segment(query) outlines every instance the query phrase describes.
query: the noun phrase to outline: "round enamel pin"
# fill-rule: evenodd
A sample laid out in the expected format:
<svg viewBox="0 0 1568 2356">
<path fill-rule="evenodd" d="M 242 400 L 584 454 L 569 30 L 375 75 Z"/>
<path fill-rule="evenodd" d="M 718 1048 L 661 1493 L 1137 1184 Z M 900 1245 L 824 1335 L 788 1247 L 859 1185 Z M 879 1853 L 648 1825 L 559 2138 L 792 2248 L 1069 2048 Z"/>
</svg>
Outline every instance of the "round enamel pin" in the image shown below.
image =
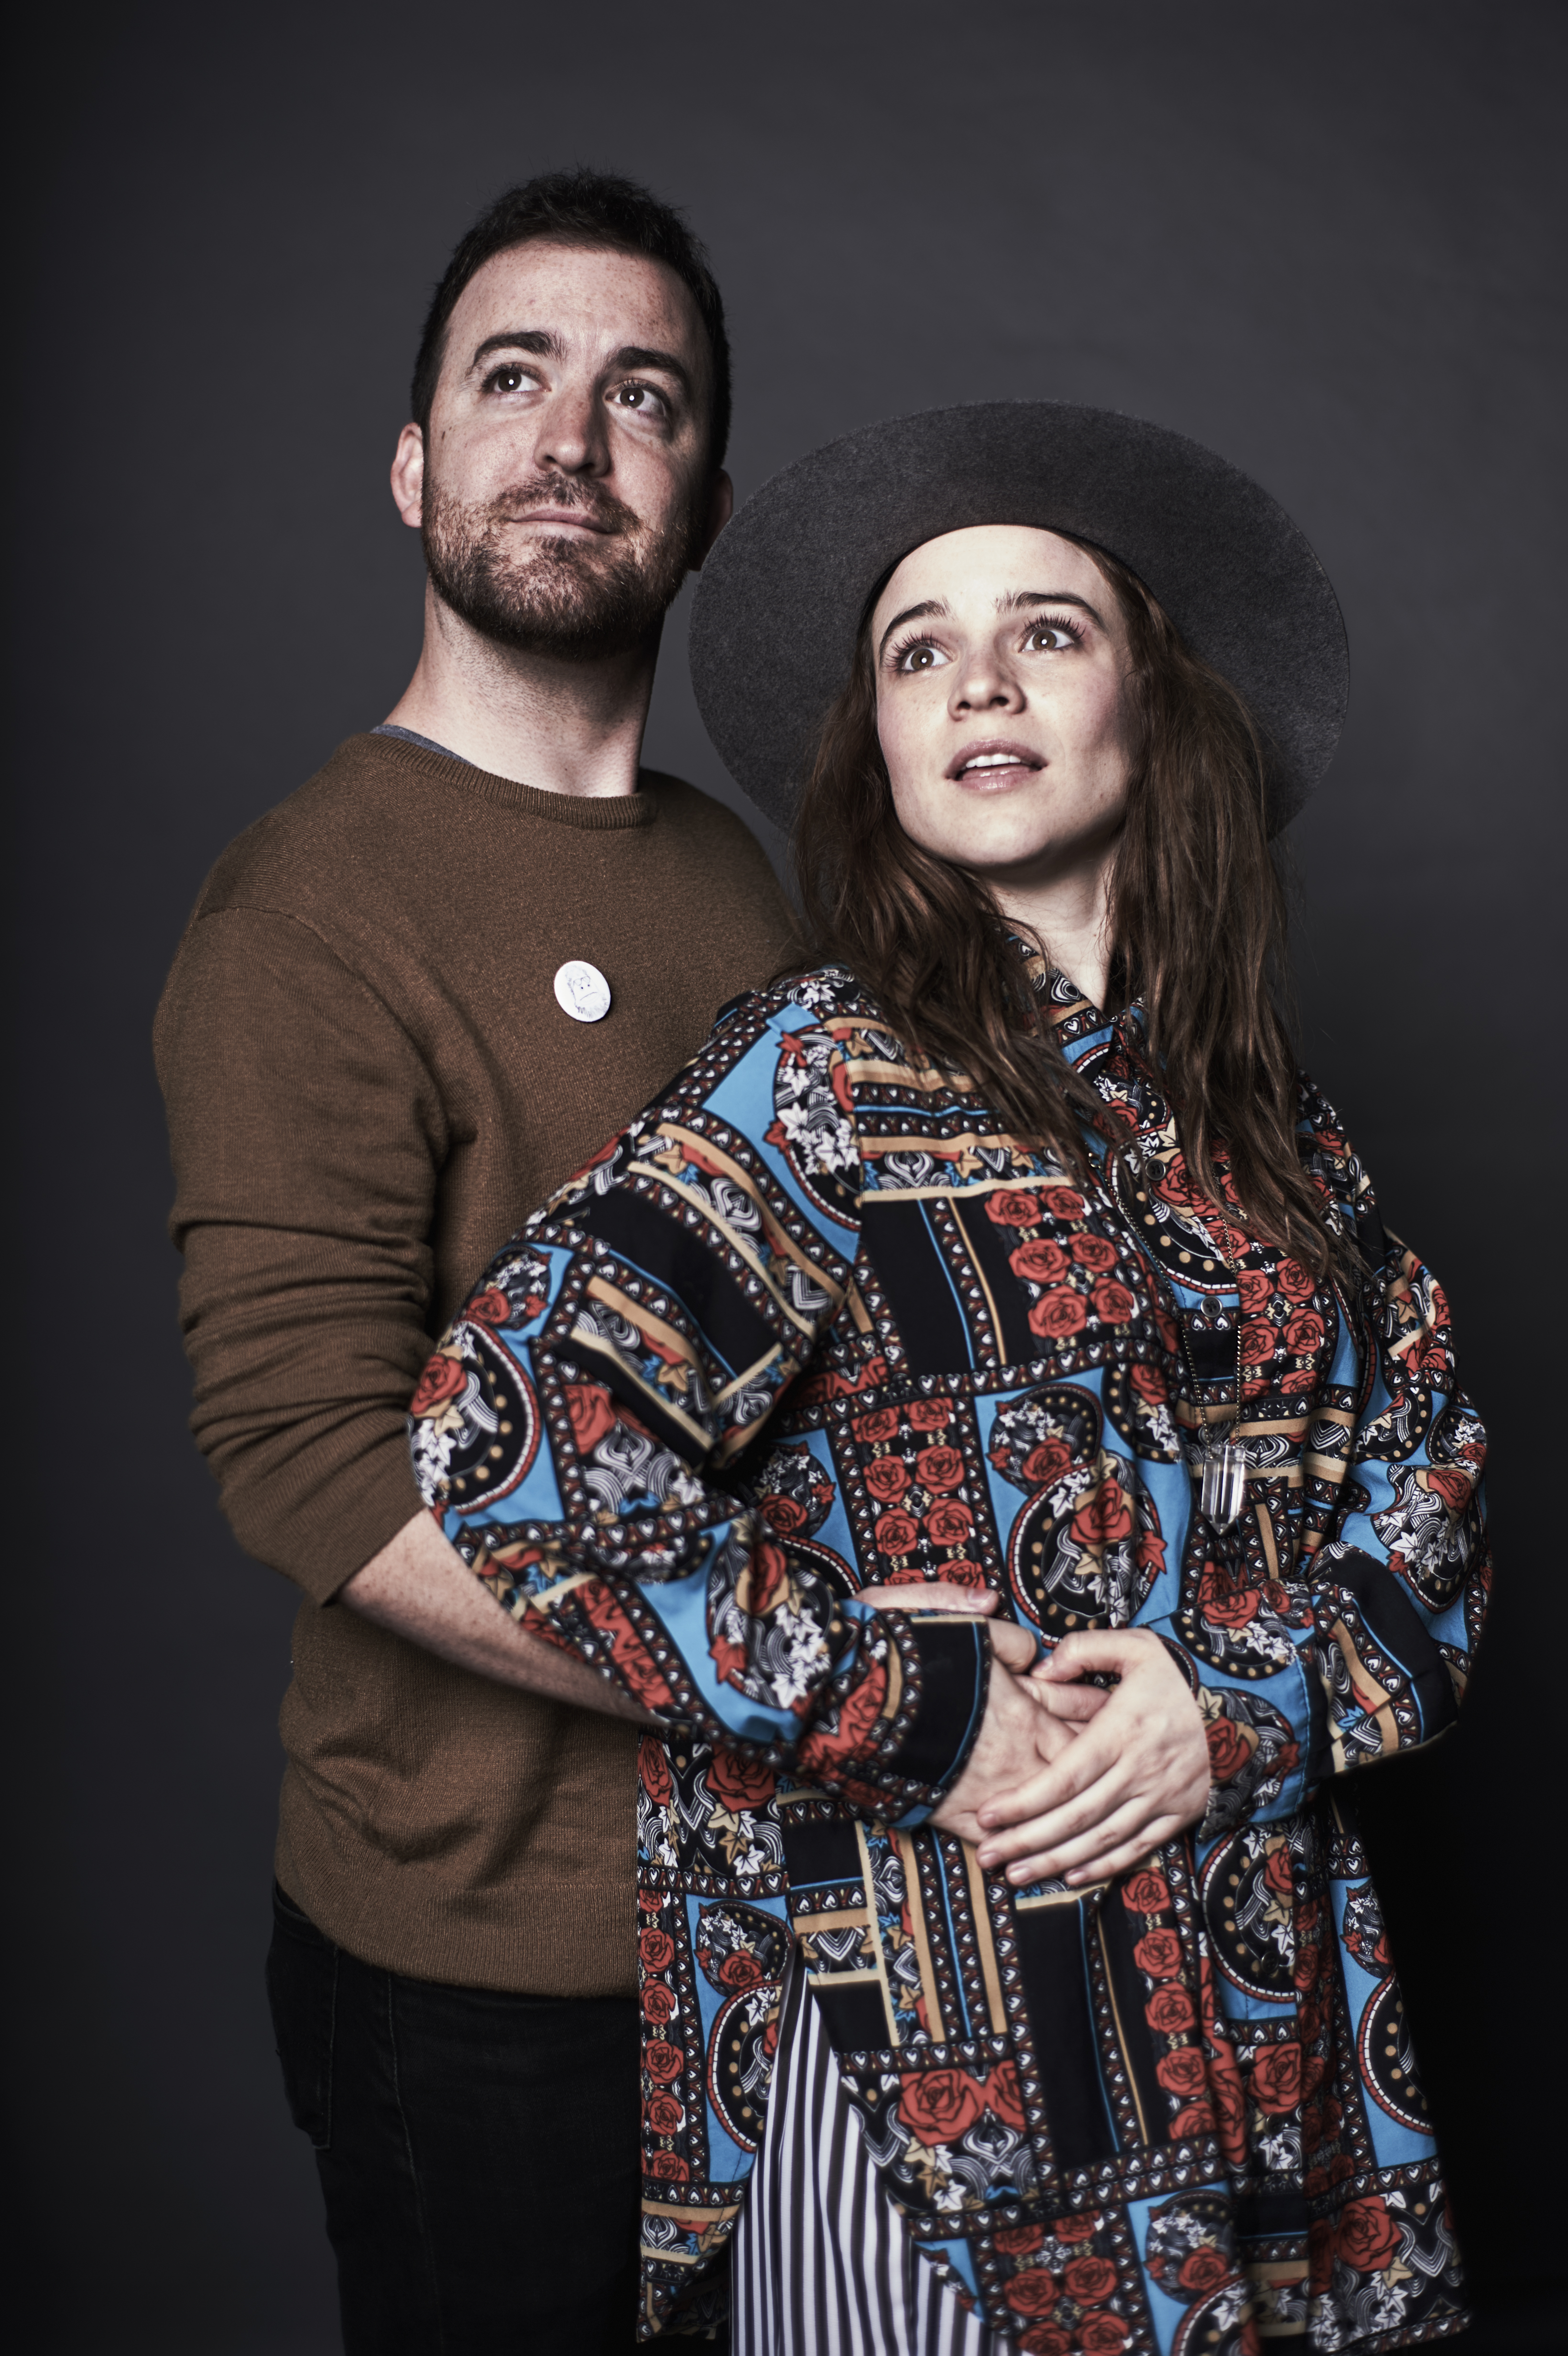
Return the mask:
<svg viewBox="0 0 1568 2356">
<path fill-rule="evenodd" d="M 567 1015 L 579 1022 L 592 1023 L 602 1020 L 611 1008 L 612 995 L 609 984 L 600 970 L 589 961 L 574 959 L 564 962 L 554 975 L 553 989 L 556 1000 Z"/>
</svg>

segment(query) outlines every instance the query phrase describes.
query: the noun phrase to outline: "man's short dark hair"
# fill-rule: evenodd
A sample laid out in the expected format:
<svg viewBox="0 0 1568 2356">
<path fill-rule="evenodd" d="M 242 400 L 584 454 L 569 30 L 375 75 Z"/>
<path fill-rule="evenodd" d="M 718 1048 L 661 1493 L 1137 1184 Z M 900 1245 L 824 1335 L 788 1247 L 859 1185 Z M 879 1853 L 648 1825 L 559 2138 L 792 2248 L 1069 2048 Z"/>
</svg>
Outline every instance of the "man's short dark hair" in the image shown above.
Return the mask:
<svg viewBox="0 0 1568 2356">
<path fill-rule="evenodd" d="M 709 430 L 710 465 L 718 470 L 727 447 L 731 405 L 730 355 L 721 298 L 704 251 L 677 211 L 630 179 L 581 168 L 540 175 L 496 198 L 458 243 L 433 298 L 423 329 L 411 386 L 412 415 L 427 432 L 451 316 L 464 288 L 488 259 L 533 240 L 549 239 L 644 256 L 671 268 L 690 292 L 710 344 L 713 380 Z"/>
</svg>

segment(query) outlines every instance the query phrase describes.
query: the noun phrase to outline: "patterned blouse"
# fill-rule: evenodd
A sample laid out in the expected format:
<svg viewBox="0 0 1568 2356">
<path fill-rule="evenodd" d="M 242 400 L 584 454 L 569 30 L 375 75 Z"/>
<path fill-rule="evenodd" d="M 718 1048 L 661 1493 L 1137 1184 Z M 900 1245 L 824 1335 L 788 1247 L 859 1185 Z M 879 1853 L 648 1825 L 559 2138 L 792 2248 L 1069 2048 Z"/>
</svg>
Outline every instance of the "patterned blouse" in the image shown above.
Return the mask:
<svg viewBox="0 0 1568 2356">
<path fill-rule="evenodd" d="M 1135 1007 L 1112 1021 L 1037 966 L 1056 1036 L 1123 1125 L 1129 1150 L 1086 1186 L 1014 1141 L 969 1080 L 914 1062 L 849 975 L 832 968 L 726 1009 L 701 1055 L 499 1254 L 423 1374 L 411 1419 L 418 1480 L 451 1540 L 507 1612 L 614 1680 L 661 1721 L 642 1742 L 639 1827 L 645 2165 L 643 2336 L 721 2311 L 720 2264 L 762 2132 L 785 1963 L 797 1946 L 882 2184 L 958 2297 L 1030 2356 L 1213 2356 L 1283 2329 L 1320 2349 L 1391 2349 L 1460 2329 L 1459 2273 L 1431 2128 L 1346 1778 L 1451 1727 L 1490 1584 L 1479 1497 L 1485 1434 L 1456 1376 L 1445 1295 L 1415 1255 L 1381 1228 L 1370 1183 L 1323 1098 L 1300 1082 L 1300 1148 L 1332 1222 L 1358 1239 L 1364 1277 L 1324 1283 L 1193 1195 Z M 1013 1886 L 929 1821 L 974 1740 L 990 1658 L 985 1622 L 918 1614 L 924 1582 L 983 1585 L 1046 1646 L 1073 1628 L 1134 1624 L 1158 1632 L 1183 1667 L 1205 1721 L 1214 1784 L 1203 1826 L 1106 1887 Z M 1245 1451 L 1246 1509 L 1224 1529 L 1200 1514 L 1192 1466 L 1203 1408 Z M 870 1610 L 858 1590 L 907 1585 L 910 1612 Z"/>
</svg>

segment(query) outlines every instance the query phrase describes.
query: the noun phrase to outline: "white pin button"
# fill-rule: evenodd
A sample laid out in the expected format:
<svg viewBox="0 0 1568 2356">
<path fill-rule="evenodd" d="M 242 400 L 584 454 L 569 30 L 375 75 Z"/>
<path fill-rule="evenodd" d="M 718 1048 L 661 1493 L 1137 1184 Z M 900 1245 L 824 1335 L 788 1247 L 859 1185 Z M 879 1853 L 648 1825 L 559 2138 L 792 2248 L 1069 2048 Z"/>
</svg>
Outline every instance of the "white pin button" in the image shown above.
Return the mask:
<svg viewBox="0 0 1568 2356">
<path fill-rule="evenodd" d="M 612 1001 L 611 988 L 601 971 L 589 961 L 574 959 L 563 963 L 554 976 L 553 987 L 555 998 L 566 1014 L 581 1023 L 598 1023 L 608 1012 Z"/>
</svg>

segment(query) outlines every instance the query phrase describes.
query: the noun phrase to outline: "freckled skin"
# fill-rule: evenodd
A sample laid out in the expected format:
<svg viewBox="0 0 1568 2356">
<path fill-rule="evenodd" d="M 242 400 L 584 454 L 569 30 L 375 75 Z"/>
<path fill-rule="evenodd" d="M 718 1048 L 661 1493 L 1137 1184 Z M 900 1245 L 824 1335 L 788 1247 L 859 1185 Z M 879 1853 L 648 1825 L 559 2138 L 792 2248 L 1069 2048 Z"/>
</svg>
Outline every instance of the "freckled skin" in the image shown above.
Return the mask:
<svg viewBox="0 0 1568 2356">
<path fill-rule="evenodd" d="M 914 841 L 989 883 L 1005 912 L 1039 926 L 1055 958 L 1093 998 L 1103 995 L 1108 957 L 1106 883 L 1125 807 L 1130 747 L 1123 679 L 1127 655 L 1125 627 L 1107 584 L 1083 551 L 1055 534 L 1026 527 L 984 526 L 944 535 L 915 549 L 892 575 L 873 614 L 879 732 L 900 821 Z M 967 749 L 999 739 L 1023 756 L 1008 766 L 950 773 Z M 931 604 L 943 609 L 911 620 L 882 641 L 891 621 L 912 606 Z"/>
</svg>

